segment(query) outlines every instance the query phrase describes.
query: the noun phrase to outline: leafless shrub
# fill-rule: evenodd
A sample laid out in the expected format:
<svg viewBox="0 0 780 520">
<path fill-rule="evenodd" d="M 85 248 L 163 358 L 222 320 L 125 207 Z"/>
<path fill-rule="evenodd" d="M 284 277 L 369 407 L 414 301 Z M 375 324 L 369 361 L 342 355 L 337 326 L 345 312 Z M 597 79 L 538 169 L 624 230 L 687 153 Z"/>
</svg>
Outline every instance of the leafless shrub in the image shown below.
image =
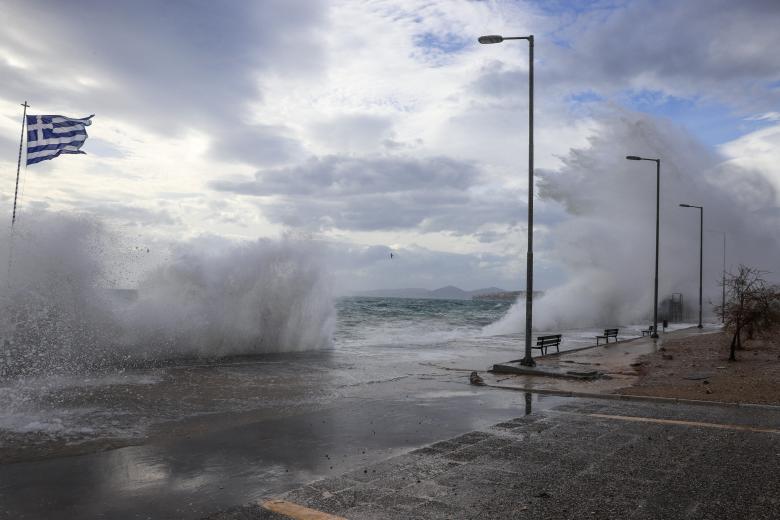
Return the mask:
<svg viewBox="0 0 780 520">
<path fill-rule="evenodd" d="M 725 280 L 727 299 L 725 305 L 716 307 L 716 312 L 724 319 L 725 329 L 732 334 L 729 360 L 736 361 L 736 350 L 742 349 L 742 333 L 747 333 L 748 339 L 752 339 L 753 335 L 773 328 L 780 320 L 780 287 L 769 285 L 763 277 L 766 272 L 740 264 L 736 273 L 727 273 Z"/>
</svg>

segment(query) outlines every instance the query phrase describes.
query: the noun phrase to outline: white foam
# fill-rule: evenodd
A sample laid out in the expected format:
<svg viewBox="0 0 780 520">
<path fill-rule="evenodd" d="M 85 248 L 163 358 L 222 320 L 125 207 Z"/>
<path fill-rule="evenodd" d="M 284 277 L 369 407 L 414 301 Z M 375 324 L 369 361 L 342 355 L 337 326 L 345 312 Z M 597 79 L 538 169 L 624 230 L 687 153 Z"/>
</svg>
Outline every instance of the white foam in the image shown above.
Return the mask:
<svg viewBox="0 0 780 520">
<path fill-rule="evenodd" d="M 543 297 L 534 301 L 534 330 L 565 329 L 587 327 L 611 327 L 627 323 L 648 323 L 652 317 L 655 255 L 656 189 L 656 166 L 654 162 L 625 160 L 626 153 L 661 159 L 659 300 L 678 292 L 684 294 L 687 312 L 697 312 L 699 253 L 699 215 L 697 211 L 678 207 L 679 203 L 704 204 L 704 230 L 725 231 L 728 237 L 728 263 L 733 266 L 742 263 L 772 271 L 775 259 L 780 258 L 780 243 L 766 238 L 777 235 L 776 221 L 760 216 L 761 210 L 771 214 L 773 201 L 768 197 L 741 198 L 737 186 L 754 183 L 766 192 L 772 191 L 754 174 L 714 154 L 692 140 L 683 130 L 640 115 L 620 112 L 609 116 L 586 148 L 572 151 L 561 159 L 563 165 L 558 171 L 539 171 L 539 195 L 551 208 L 557 206 L 568 213 L 568 218 L 544 236 L 549 245 L 537 257 L 537 261 L 546 259 L 564 267 L 569 277 L 563 285 L 547 290 Z M 721 303 L 722 243 L 720 236 L 704 233 L 704 317 L 713 315 L 709 301 Z M 485 328 L 485 334 L 504 334 L 523 331 L 525 326 L 525 304 L 521 300 L 513 305 L 503 318 Z"/>
<path fill-rule="evenodd" d="M 317 349 L 331 344 L 335 313 L 329 279 L 320 261 L 320 249 L 313 241 L 291 238 L 237 242 L 212 237 L 168 245 L 168 253 L 157 265 L 138 274 L 138 259 L 118 244 L 123 241 L 94 219 L 71 214 L 44 214 L 27 217 L 15 230 L 11 270 L 0 270 L 0 285 L 10 288 L 0 296 L 0 335 L 3 351 L 0 355 L 0 376 L 63 373 L 182 356 L 210 356 Z M 124 271 L 137 273 L 137 298 L 118 298 L 105 288 L 116 286 Z M 9 255 L 7 236 L 0 245 L 0 258 L 7 259 Z"/>
</svg>

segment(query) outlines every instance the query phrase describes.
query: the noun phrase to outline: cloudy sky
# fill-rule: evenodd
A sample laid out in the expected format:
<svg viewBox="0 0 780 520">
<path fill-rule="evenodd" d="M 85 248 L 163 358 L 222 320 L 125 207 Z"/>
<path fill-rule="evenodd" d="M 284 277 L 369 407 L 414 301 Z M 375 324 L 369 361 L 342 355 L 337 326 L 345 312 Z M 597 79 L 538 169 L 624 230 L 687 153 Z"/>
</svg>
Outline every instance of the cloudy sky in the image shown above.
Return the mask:
<svg viewBox="0 0 780 520">
<path fill-rule="evenodd" d="M 655 189 L 651 172 L 643 176 L 636 171 L 653 164 L 622 161 L 626 154 L 673 155 L 682 187 L 688 174 L 727 191 L 734 185 L 745 205 L 771 223 L 780 221 L 780 8 L 777 0 L 586 1 L 335 0 L 191 1 L 10 1 L 0 3 L 0 170 L 4 179 L 0 202 L 10 215 L 22 102 L 28 100 L 33 114 L 95 115 L 83 156 L 66 156 L 31 166 L 24 175 L 22 212 L 49 211 L 88 212 L 142 243 L 193 239 L 209 235 L 241 240 L 295 233 L 326 243 L 344 290 L 392 287 L 523 287 L 526 234 L 528 47 L 524 40 L 486 46 L 476 43 L 479 34 L 536 35 L 536 163 L 541 184 L 536 209 L 536 287 L 549 288 L 566 283 L 579 260 L 560 256 L 573 242 L 572 224 L 603 201 L 608 212 L 610 182 L 590 183 L 583 172 L 617 171 L 637 187 L 636 200 L 619 206 L 629 212 Z M 766 241 L 778 243 L 777 229 L 769 226 Z M 658 147 L 672 134 L 674 152 Z M 742 175 L 728 178 L 723 168 L 738 168 Z M 702 160 L 686 162 L 693 153 Z"/>
</svg>

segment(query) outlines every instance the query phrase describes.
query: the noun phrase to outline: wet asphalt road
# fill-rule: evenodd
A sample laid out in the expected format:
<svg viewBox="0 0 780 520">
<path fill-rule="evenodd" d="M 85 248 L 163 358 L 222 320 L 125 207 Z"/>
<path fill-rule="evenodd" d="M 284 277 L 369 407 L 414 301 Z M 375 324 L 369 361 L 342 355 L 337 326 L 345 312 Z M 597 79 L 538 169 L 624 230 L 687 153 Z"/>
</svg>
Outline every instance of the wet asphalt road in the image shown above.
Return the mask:
<svg viewBox="0 0 780 520">
<path fill-rule="evenodd" d="M 468 386 L 468 368 L 484 369 L 491 362 L 511 354 L 499 350 L 487 353 L 468 350 L 414 349 L 377 349 L 369 355 L 348 351 L 285 355 L 210 364 L 181 365 L 126 374 L 116 383 L 60 386 L 36 397 L 43 414 L 69 418 L 68 427 L 80 434 L 50 441 L 23 435 L 9 436 L 0 448 L 10 462 L 0 465 L 0 518 L 110 518 L 115 519 L 200 518 L 221 509 L 287 491 L 304 483 L 343 472 L 513 417 L 526 408 L 524 394 Z M 562 400 L 551 396 L 534 397 L 536 408 L 550 407 Z M 131 384 L 136 377 L 144 384 Z M 107 421 L 116 428 L 104 428 Z M 129 445 L 116 449 L 116 443 Z"/>
<path fill-rule="evenodd" d="M 657 518 L 734 518 L 714 515 L 711 502 L 720 494 L 743 505 L 753 491 L 761 493 L 753 518 L 777 518 L 780 435 L 729 428 L 721 430 L 693 425 L 635 422 L 589 417 L 590 413 L 780 429 L 780 412 L 744 408 L 593 401 L 469 386 L 468 370 L 483 369 L 497 360 L 510 359 L 517 353 L 502 347 L 491 350 L 449 347 L 420 349 L 376 348 L 369 353 L 347 350 L 180 364 L 151 370 L 127 371 L 120 376 L 23 390 L 29 408 L 42 417 L 60 417 L 67 435 L 57 431 L 49 438 L 19 433 L 0 438 L 0 515 L 1 519 L 76 518 L 148 519 L 199 518 L 296 489 L 308 489 L 305 484 L 346 474 L 359 477 L 368 469 L 406 460 L 409 451 L 474 431 L 495 432 L 491 426 L 520 416 L 547 426 L 554 435 L 517 430 L 518 438 L 471 446 L 443 443 L 459 462 L 477 461 L 461 473 L 449 463 L 434 462 L 449 472 L 423 489 L 410 486 L 401 501 L 397 478 L 361 504 L 353 491 L 343 490 L 354 501 L 336 506 L 392 518 L 412 518 L 420 505 L 437 507 L 446 514 L 430 518 L 515 518 L 504 514 L 516 506 L 549 518 L 580 518 L 579 502 L 600 511 L 600 503 L 615 503 L 601 518 L 652 503 L 661 509 L 678 486 L 677 504 L 691 515 L 668 514 Z M 444 492 L 442 485 L 468 489 L 472 491 L 450 501 L 425 494 Z M 540 442 L 527 462 L 517 444 L 534 439 Z M 566 503 L 565 516 L 557 516 L 543 501 L 552 496 L 547 505 Z M 317 494 L 293 495 L 318 506 Z M 637 493 L 636 489 L 661 490 L 665 495 Z M 448 458 L 436 447 L 430 456 Z M 498 509 L 485 497 L 494 492 Z M 461 506 L 455 513 L 439 503 Z M 611 494 L 597 501 L 606 485 Z"/>
<path fill-rule="evenodd" d="M 282 492 L 312 480 L 335 474 L 449 437 L 470 431 L 516 415 L 524 406 L 523 395 L 493 390 L 471 391 L 461 385 L 447 384 L 428 389 L 429 394 L 407 399 L 377 400 L 371 397 L 347 398 L 316 411 L 284 416 L 201 433 L 190 433 L 186 437 L 90 454 L 5 465 L 0 470 L 0 518 L 198 518 L 223 508 Z M 556 399 L 543 396 L 546 403 L 552 404 Z"/>
<path fill-rule="evenodd" d="M 261 505 L 253 504 L 212 515 L 208 520 L 283 520 L 275 511 L 290 511 L 291 504 L 353 520 L 414 520 L 583 519 L 646 520 L 669 519 L 710 520 L 775 520 L 780 516 L 780 410 L 623 401 L 579 399 L 440 442 L 336 477 L 316 481 Z"/>
</svg>

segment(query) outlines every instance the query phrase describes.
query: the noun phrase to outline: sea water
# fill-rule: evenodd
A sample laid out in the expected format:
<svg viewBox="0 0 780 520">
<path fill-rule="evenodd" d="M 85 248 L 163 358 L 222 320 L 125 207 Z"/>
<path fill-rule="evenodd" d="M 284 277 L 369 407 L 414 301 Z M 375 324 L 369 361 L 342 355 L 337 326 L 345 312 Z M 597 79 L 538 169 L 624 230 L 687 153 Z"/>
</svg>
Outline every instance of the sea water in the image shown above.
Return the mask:
<svg viewBox="0 0 780 520">
<path fill-rule="evenodd" d="M 337 317 L 334 335 L 334 348 L 368 349 L 391 345 L 418 349 L 436 346 L 456 349 L 465 344 L 489 347 L 498 345 L 524 348 L 524 323 L 520 321 L 513 327 L 505 328 L 499 333 L 491 326 L 506 316 L 515 301 L 421 299 L 364 297 L 344 297 L 336 300 Z M 561 350 L 569 350 L 595 344 L 595 336 L 603 332 L 604 328 L 621 328 L 620 337 L 624 339 L 641 335 L 641 330 L 648 326 L 641 324 L 623 324 L 611 322 L 588 327 L 541 330 L 534 327 L 534 336 L 549 334 L 563 334 Z"/>
<path fill-rule="evenodd" d="M 62 215 L 29 217 L 16 231 L 14 240 L 0 241 L 0 257 L 12 259 L 0 275 L 0 439 L 5 431 L 20 435 L 48 432 L 56 436 L 142 436 L 148 425 L 208 413 L 302 406 L 339 397 L 340 387 L 431 376 L 433 364 L 453 375 L 452 360 L 460 362 L 458 369 L 484 370 L 492 363 L 522 356 L 524 324 L 509 311 L 518 305 L 505 301 L 338 297 L 319 242 L 292 238 L 236 242 L 212 237 L 175 245 L 151 268 L 122 277 L 122 273 L 140 264 L 148 248 L 128 256 L 119 239 L 92 219 Z M 535 330 L 535 334 L 563 333 L 562 351 L 591 344 L 603 328 L 621 327 L 621 338 L 631 337 L 647 326 L 604 322 L 591 328 Z M 114 291 L 112 287 L 130 287 L 133 291 Z M 502 328 L 490 327 L 501 320 Z"/>
<path fill-rule="evenodd" d="M 159 423 L 216 413 L 315 407 L 338 398 L 349 387 L 360 388 L 377 383 L 390 383 L 388 398 L 396 398 L 422 377 L 443 377 L 452 382 L 468 376 L 468 370 L 486 370 L 491 363 L 522 357 L 524 338 L 522 333 L 491 335 L 489 325 L 504 317 L 512 302 L 499 301 L 344 297 L 335 299 L 335 325 L 331 336 L 315 350 L 262 353 L 247 351 L 220 356 L 215 353 L 193 355 L 193 351 L 171 350 L 172 357 L 165 357 L 166 351 L 155 351 L 158 357 L 144 365 L 115 359 L 112 364 L 73 366 L 66 371 L 23 373 L 0 378 L 0 439 L 11 434 L 11 443 L 62 441 L 79 443 L 86 440 L 143 437 Z M 600 329 L 535 330 L 534 334 L 563 333 L 562 351 L 592 345 Z M 639 335 L 640 326 L 621 326 L 621 339 Z"/>
<path fill-rule="evenodd" d="M 511 302 L 503 301 L 419 299 L 364 297 L 345 297 L 337 300 L 337 324 L 334 336 L 334 348 L 363 346 L 369 348 L 373 345 L 406 345 L 410 347 L 446 343 L 461 340 L 482 340 L 482 328 L 504 316 Z"/>
</svg>

